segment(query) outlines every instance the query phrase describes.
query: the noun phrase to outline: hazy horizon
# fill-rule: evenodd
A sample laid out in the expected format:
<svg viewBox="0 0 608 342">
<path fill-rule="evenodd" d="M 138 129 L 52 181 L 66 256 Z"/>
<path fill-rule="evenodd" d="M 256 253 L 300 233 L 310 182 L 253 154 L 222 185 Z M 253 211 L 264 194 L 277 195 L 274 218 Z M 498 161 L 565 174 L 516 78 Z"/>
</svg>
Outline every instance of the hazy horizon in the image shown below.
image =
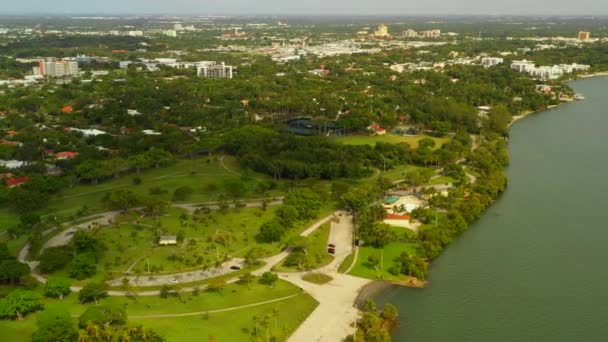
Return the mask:
<svg viewBox="0 0 608 342">
<path fill-rule="evenodd" d="M 77 0 L 59 0 L 52 2 L 41 0 L 22 0 L 3 4 L 3 14 L 12 15 L 172 15 L 229 15 L 233 16 L 252 15 L 339 15 L 373 16 L 382 15 L 388 16 L 439 15 L 488 15 L 541 16 L 608 16 L 608 2 L 604 0 L 580 0 L 576 2 L 569 0 L 514 0 L 509 2 L 493 0 L 488 1 L 476 0 L 429 0 L 424 2 L 408 0 L 387 0 L 379 2 L 356 0 L 335 0 L 330 2 L 321 0 L 297 1 L 265 0 L 228 0 L 222 1 L 200 0 L 175 0 L 170 2 L 154 0 L 107 0 L 100 2 L 84 2 Z"/>
</svg>

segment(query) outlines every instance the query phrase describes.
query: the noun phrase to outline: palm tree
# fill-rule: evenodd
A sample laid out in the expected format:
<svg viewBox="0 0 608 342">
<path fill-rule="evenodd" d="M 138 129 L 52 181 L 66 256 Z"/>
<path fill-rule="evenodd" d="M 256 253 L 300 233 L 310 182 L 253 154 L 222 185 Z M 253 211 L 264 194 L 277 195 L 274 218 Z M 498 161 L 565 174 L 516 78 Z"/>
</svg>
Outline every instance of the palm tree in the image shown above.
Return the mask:
<svg viewBox="0 0 608 342">
<path fill-rule="evenodd" d="M 81 330 L 79 331 L 78 342 L 88 342 L 90 341 L 90 337 L 89 336 L 85 330 Z"/>
<path fill-rule="evenodd" d="M 273 308 L 272 311 L 272 315 L 275 319 L 275 331 L 279 330 L 278 329 L 278 325 L 279 311 L 277 308 Z"/>
<path fill-rule="evenodd" d="M 142 328 L 140 332 L 140 335 L 143 341 L 146 342 L 151 341 L 156 335 L 155 331 L 151 330 L 153 329 Z"/>
<path fill-rule="evenodd" d="M 102 329 L 101 336 L 102 340 L 111 341 L 113 337 L 114 333 L 113 329 L 109 326 L 104 326 L 103 331 Z"/>
<path fill-rule="evenodd" d="M 99 326 L 94 323 L 91 321 L 89 321 L 85 329 L 86 332 L 89 336 L 94 338 L 97 339 L 101 338 L 102 332 Z"/>
<path fill-rule="evenodd" d="M 134 341 L 132 337 L 131 337 L 127 331 L 126 331 L 120 336 L 119 341 L 120 342 L 130 342 Z"/>
</svg>

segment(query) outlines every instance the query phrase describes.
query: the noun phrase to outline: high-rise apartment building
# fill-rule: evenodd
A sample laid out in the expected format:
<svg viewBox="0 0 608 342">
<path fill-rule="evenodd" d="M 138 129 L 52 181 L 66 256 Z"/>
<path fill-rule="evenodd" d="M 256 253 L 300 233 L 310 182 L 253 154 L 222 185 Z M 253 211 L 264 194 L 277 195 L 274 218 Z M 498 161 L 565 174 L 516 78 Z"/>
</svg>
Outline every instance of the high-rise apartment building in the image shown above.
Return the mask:
<svg viewBox="0 0 608 342">
<path fill-rule="evenodd" d="M 583 41 L 589 41 L 591 37 L 591 33 L 588 31 L 580 31 L 578 34 L 578 40 Z"/>
<path fill-rule="evenodd" d="M 199 77 L 212 78 L 227 78 L 231 79 L 233 76 L 233 71 L 232 66 L 229 66 L 222 62 L 221 64 L 213 63 L 215 64 L 202 64 L 197 67 L 197 74 Z"/>
<path fill-rule="evenodd" d="M 62 60 L 58 61 L 47 61 L 41 60 L 38 66 L 33 68 L 34 75 L 42 75 L 52 77 L 57 77 L 74 76 L 78 75 L 79 70 L 78 66 L 78 62 L 74 61 L 66 61 Z"/>
<path fill-rule="evenodd" d="M 418 33 L 414 30 L 413 29 L 409 29 L 407 30 L 402 32 L 402 37 L 405 38 L 416 38 L 418 37 Z"/>
<path fill-rule="evenodd" d="M 377 29 L 374 33 L 374 36 L 379 37 L 386 37 L 389 35 L 387 26 L 383 24 L 380 24 Z"/>
</svg>

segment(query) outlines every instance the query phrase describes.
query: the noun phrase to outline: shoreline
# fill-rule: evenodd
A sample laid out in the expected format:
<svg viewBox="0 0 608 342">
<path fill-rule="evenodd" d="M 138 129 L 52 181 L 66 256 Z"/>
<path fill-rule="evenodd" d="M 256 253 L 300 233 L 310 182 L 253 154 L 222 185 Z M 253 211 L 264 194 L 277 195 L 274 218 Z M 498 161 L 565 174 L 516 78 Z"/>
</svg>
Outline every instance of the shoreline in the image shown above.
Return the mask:
<svg viewBox="0 0 608 342">
<path fill-rule="evenodd" d="M 602 72 L 598 72 L 590 74 L 581 75 L 580 78 L 584 79 L 589 78 L 595 77 L 608 76 L 608 71 L 600 71 Z"/>
<path fill-rule="evenodd" d="M 512 116 L 512 120 L 507 127 L 509 128 L 516 122 L 532 114 L 543 112 L 553 109 L 557 108 L 567 103 L 571 103 L 572 101 L 567 102 L 561 102 L 556 105 L 551 105 L 544 109 L 536 110 L 537 111 L 530 110 L 524 111 L 519 114 Z M 580 75 L 578 79 L 587 79 L 597 77 L 604 77 L 608 76 L 608 71 L 603 71 L 590 74 Z M 573 81 L 577 79 L 572 79 L 565 82 Z"/>
</svg>

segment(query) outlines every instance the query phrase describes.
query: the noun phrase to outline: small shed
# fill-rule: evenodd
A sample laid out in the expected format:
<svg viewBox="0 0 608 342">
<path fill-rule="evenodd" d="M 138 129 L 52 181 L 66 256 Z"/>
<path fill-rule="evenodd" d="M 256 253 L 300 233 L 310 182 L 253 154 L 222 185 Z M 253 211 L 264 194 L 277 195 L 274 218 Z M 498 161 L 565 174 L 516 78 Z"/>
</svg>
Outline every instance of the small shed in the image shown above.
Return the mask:
<svg viewBox="0 0 608 342">
<path fill-rule="evenodd" d="M 177 243 L 177 237 L 174 235 L 161 235 L 159 241 L 159 245 L 165 246 L 170 245 L 176 245 Z"/>
</svg>

